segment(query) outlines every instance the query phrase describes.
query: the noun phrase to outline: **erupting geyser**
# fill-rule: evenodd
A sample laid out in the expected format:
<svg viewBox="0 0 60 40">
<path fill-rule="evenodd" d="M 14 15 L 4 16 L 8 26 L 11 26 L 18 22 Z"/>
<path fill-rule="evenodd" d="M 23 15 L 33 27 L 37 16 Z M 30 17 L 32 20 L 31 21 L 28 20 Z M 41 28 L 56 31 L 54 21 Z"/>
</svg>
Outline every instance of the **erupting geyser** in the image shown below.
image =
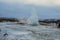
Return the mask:
<svg viewBox="0 0 60 40">
<path fill-rule="evenodd" d="M 29 25 L 31 25 L 35 26 L 39 25 L 38 18 L 35 8 L 33 8 L 31 15 L 28 19 L 27 21 Z"/>
</svg>

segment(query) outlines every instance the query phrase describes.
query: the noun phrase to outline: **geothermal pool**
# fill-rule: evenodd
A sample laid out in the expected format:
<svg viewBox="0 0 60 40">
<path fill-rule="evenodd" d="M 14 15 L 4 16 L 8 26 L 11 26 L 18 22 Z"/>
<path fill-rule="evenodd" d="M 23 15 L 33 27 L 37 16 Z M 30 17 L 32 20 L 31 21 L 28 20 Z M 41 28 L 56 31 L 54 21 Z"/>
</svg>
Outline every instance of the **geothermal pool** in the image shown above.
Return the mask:
<svg viewBox="0 0 60 40">
<path fill-rule="evenodd" d="M 0 40 L 60 40 L 60 29 L 54 28 L 52 27 L 54 26 L 45 26 L 41 25 L 37 26 L 23 25 L 18 24 L 11 22 L 2 22 L 4 23 L 0 23 L 0 30 L 1 28 L 0 33 Z M 5 35 L 4 37 L 4 33 L 7 33 L 9 35 Z"/>
</svg>

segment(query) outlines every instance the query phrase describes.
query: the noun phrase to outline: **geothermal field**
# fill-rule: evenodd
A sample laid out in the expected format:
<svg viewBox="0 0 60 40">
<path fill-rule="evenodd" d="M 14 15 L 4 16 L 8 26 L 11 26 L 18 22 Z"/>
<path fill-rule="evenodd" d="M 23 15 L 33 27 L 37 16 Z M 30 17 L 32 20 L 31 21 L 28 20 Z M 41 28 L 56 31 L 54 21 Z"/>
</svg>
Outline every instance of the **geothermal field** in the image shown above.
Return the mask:
<svg viewBox="0 0 60 40">
<path fill-rule="evenodd" d="M 17 24 L 16 22 L 0 22 L 0 40 L 60 40 L 60 29 L 55 27 L 57 26 L 56 25 L 54 26 L 40 25 L 38 21 L 38 17 L 35 11 L 33 11 L 31 16 L 27 19 L 27 22 L 24 26 L 24 23 Z"/>
<path fill-rule="evenodd" d="M 16 24 L 12 22 L 2 22 L 4 23 L 0 23 L 0 40 L 60 40 L 60 29 L 54 28 L 51 27 L 53 26 L 45 26 L 39 25 L 37 26 L 25 25 Z"/>
</svg>

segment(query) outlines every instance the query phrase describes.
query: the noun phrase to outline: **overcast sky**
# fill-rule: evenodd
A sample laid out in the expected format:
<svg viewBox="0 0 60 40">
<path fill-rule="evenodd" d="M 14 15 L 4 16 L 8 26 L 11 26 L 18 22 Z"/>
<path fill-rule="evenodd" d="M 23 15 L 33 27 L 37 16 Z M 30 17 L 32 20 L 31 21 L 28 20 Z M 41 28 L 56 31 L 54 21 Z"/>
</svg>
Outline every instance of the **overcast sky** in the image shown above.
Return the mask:
<svg viewBox="0 0 60 40">
<path fill-rule="evenodd" d="M 5 2 L 12 3 L 17 2 L 27 4 L 39 5 L 43 5 L 46 6 L 51 5 L 60 6 L 60 0 L 0 0 L 1 2 Z"/>
<path fill-rule="evenodd" d="M 23 16 L 24 17 L 30 14 L 32 10 L 32 7 L 35 7 L 37 12 L 39 15 L 39 17 L 44 18 L 60 18 L 60 0 L 0 0 L 0 16 L 4 16 L 5 15 L 6 16 L 19 17 Z M 9 14 L 7 15 L 4 14 Z M 21 15 L 21 13 L 22 13 L 22 14 Z M 26 14 L 26 15 L 25 16 L 25 14 Z"/>
</svg>

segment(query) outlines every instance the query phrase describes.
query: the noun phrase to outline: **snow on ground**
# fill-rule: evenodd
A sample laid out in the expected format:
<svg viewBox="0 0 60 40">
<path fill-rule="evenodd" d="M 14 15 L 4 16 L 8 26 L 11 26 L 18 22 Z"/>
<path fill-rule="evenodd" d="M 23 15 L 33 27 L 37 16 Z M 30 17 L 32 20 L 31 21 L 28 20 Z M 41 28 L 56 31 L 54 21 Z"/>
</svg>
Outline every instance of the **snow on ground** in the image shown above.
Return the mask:
<svg viewBox="0 0 60 40">
<path fill-rule="evenodd" d="M 52 26 L 41 26 L 43 25 L 38 26 L 34 26 L 24 25 L 26 26 L 16 24 L 11 22 L 2 22 L 4 23 L 0 23 L 0 30 L 1 28 L 0 35 L 0 40 L 60 40 L 60 30 L 56 28 L 52 28 Z M 4 36 L 4 33 L 7 33 L 9 35 Z"/>
</svg>

